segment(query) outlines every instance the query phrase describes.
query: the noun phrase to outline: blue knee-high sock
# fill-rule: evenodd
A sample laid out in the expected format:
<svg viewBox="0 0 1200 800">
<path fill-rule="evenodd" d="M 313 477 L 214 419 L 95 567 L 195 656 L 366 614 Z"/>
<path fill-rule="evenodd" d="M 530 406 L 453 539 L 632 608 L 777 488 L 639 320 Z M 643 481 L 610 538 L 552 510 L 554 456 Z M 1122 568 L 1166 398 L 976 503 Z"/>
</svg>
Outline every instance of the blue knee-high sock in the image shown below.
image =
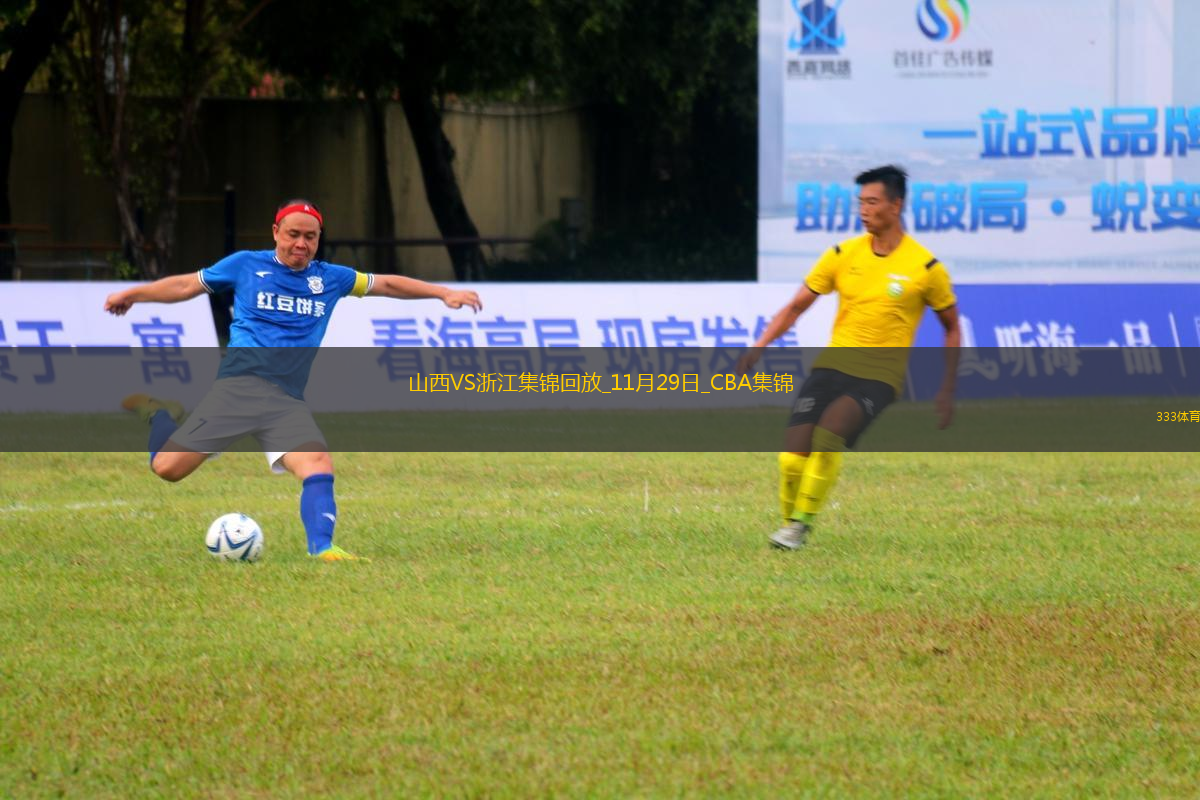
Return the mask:
<svg viewBox="0 0 1200 800">
<path fill-rule="evenodd" d="M 314 555 L 332 547 L 337 511 L 333 486 L 335 477 L 331 474 L 316 474 L 304 479 L 300 503 L 300 513 L 306 532 L 308 547 L 308 553 Z"/>
<path fill-rule="evenodd" d="M 148 445 L 151 464 L 157 454 L 176 430 L 178 426 L 166 410 L 159 410 L 152 416 Z"/>
</svg>

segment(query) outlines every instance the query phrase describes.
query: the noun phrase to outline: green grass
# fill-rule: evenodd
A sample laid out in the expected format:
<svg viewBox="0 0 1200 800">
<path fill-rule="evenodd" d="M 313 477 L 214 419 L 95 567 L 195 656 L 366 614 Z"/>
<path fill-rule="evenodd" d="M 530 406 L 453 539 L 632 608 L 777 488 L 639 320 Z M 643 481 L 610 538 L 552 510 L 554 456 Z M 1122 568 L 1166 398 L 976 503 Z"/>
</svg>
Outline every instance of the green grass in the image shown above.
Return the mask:
<svg viewBox="0 0 1200 800">
<path fill-rule="evenodd" d="M 341 545 L 374 557 L 374 564 L 318 564 L 305 558 L 294 479 L 268 475 L 261 454 L 229 453 L 177 486 L 155 480 L 140 454 L 0 454 L 0 797 L 468 796 L 1193 797 L 1200 768 L 1200 549 L 1196 454 L 852 454 L 809 548 L 796 554 L 770 551 L 765 536 L 775 525 L 775 465 L 771 454 L 342 454 L 337 457 Z M 210 519 L 234 509 L 254 515 L 267 533 L 264 559 L 253 565 L 215 563 L 203 550 L 203 533 Z"/>
</svg>

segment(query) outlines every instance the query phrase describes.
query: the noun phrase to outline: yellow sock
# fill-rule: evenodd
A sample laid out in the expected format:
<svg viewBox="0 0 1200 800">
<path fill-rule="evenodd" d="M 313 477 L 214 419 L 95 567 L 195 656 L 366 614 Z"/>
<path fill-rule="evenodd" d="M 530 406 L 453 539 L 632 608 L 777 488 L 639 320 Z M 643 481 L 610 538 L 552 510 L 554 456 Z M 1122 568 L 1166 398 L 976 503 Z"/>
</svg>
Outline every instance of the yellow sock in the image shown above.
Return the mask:
<svg viewBox="0 0 1200 800">
<path fill-rule="evenodd" d="M 845 439 L 821 427 L 815 427 L 813 435 L 812 446 L 813 450 L 805 465 L 796 502 L 795 516 L 807 522 L 821 510 L 826 497 L 835 483 L 841 468 L 842 452 L 845 448 Z"/>
<path fill-rule="evenodd" d="M 786 452 L 781 452 L 778 459 L 780 476 L 779 491 L 779 497 L 782 519 L 786 522 L 791 518 L 796 502 L 805 465 L 809 455 Z"/>
</svg>

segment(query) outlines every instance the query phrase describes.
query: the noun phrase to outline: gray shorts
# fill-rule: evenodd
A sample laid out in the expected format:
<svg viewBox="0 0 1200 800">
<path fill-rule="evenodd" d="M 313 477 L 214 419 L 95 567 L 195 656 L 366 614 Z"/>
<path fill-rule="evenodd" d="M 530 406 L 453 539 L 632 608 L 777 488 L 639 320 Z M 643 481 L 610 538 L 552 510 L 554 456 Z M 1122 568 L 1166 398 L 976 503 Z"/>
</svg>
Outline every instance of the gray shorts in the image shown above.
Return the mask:
<svg viewBox="0 0 1200 800">
<path fill-rule="evenodd" d="M 238 376 L 219 379 L 178 429 L 170 436 L 170 441 L 182 449 L 209 454 L 222 452 L 243 436 L 252 435 L 260 444 L 272 469 L 277 472 L 286 471 L 278 462 L 287 453 L 299 450 L 325 450 L 327 445 L 306 404 L 289 395 L 276 385 L 255 376 Z"/>
</svg>

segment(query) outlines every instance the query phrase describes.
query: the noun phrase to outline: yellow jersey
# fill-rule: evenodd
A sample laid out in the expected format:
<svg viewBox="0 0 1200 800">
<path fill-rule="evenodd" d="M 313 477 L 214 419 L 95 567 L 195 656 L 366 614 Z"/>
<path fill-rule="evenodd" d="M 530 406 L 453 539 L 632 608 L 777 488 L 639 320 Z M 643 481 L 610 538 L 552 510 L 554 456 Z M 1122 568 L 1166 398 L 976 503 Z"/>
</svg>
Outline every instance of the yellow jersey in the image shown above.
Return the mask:
<svg viewBox="0 0 1200 800">
<path fill-rule="evenodd" d="M 956 301 L 947 270 L 929 251 L 906 234 L 893 252 L 886 256 L 876 255 L 872 248 L 872 235 L 867 233 L 843 242 L 825 252 L 805 279 L 805 285 L 817 294 L 839 293 L 839 304 L 829 348 L 816 359 L 813 368 L 831 368 L 858 377 L 887 382 L 900 394 L 904 383 L 908 354 L 926 307 L 941 311 L 954 306 Z"/>
</svg>

